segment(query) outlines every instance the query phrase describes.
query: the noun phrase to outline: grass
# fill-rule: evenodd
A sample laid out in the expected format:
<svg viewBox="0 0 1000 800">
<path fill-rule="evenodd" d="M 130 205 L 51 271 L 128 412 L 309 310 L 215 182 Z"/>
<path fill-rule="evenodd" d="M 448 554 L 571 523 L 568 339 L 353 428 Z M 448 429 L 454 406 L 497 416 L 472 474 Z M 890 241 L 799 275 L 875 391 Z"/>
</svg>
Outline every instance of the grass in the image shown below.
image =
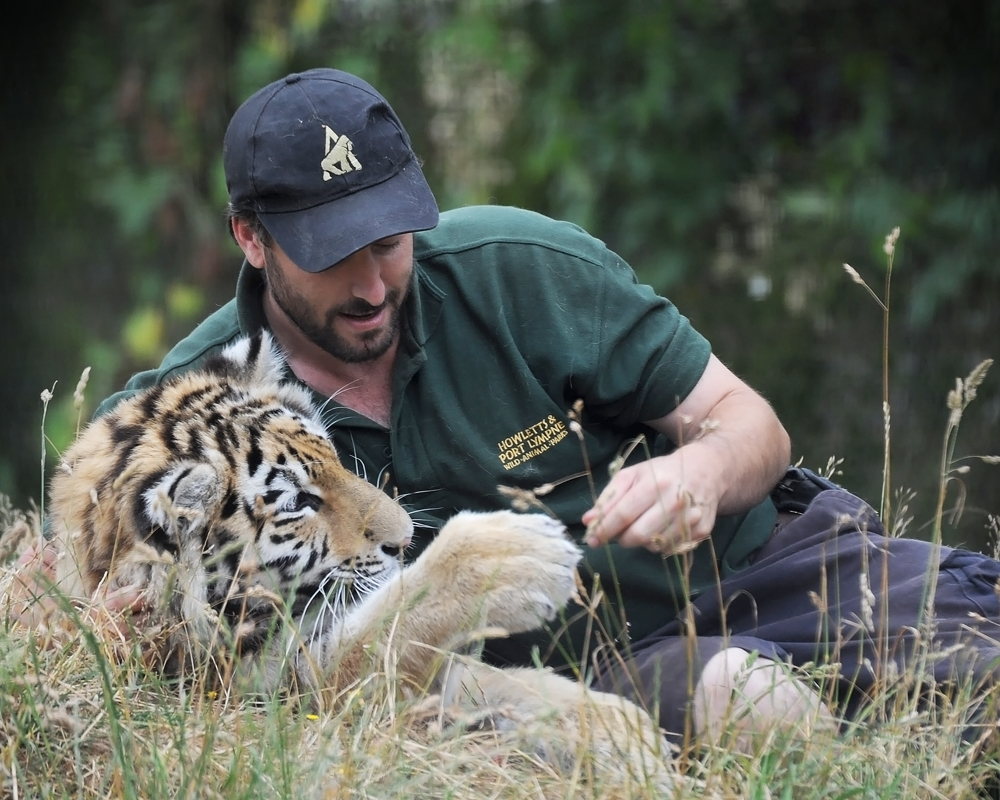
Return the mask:
<svg viewBox="0 0 1000 800">
<path fill-rule="evenodd" d="M 442 727 L 432 703 L 400 703 L 388 678 L 376 674 L 350 694 L 338 711 L 316 716 L 274 698 L 256 702 L 227 700 L 191 692 L 147 672 L 134 658 L 110 658 L 97 640 L 29 637 L 8 629 L 0 639 L 0 784 L 4 797 L 100 798 L 361 798 L 585 798 L 662 796 L 635 786 L 623 795 L 606 779 L 601 764 L 582 758 L 561 772 L 490 734 Z M 960 731 L 965 718 L 958 707 L 931 715 L 916 713 L 874 726 L 851 728 L 839 737 L 791 742 L 779 736 L 766 737 L 752 757 L 722 747 L 689 755 L 682 763 L 690 779 L 674 797 L 767 798 L 972 798 L 996 761 L 996 752 L 962 742 Z"/>
<path fill-rule="evenodd" d="M 237 699 L 166 681 L 146 670 L 135 653 L 122 653 L 100 637 L 63 636 L 59 630 L 31 636 L 15 629 L 0 633 L 0 649 L 7 654 L 0 664 L 0 781 L 6 797 L 224 798 L 487 797 L 586 797 L 641 796 L 641 790 L 620 794 L 599 765 L 583 758 L 559 771 L 495 734 L 444 724 L 433 697 L 423 702 L 402 702 L 391 678 L 376 673 L 346 694 L 336 711 L 315 714 L 278 697 Z"/>
<path fill-rule="evenodd" d="M 347 688 L 334 709 L 318 713 L 278 696 L 220 693 L 199 682 L 168 681 L 144 664 L 139 651 L 113 629 L 84 626 L 67 613 L 32 631 L 9 623 L 0 628 L 0 796 L 15 798 L 309 798 L 635 798 L 667 796 L 650 786 L 617 784 L 612 766 L 584 751 L 557 767 L 521 746 L 525 739 L 472 728 L 450 719 L 435 698 L 407 697 L 389 675 L 375 671 L 361 684 Z M 988 729 L 968 742 L 963 736 L 977 702 L 987 703 L 986 720 L 997 720 L 992 693 L 957 692 L 930 708 L 915 699 L 918 681 L 904 674 L 880 687 L 868 716 L 838 733 L 798 739 L 778 730 L 760 735 L 747 754 L 726 743 L 682 753 L 677 762 L 682 776 L 674 798 L 830 798 L 975 798 L 1000 765 L 1000 748 Z M 0 502 L 0 526 L 9 531 L 0 542 L 10 557 L 36 534 L 31 521 Z M 821 684 L 828 676 L 816 671 L 810 675 Z"/>
</svg>

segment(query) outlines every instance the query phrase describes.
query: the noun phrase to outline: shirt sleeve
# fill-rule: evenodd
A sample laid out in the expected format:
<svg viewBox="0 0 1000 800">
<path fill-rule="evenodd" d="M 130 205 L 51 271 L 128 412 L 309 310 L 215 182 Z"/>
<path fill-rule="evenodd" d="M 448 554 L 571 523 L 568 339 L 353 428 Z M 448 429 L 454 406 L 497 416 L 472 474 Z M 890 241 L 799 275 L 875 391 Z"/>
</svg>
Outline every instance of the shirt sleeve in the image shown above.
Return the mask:
<svg viewBox="0 0 1000 800">
<path fill-rule="evenodd" d="M 711 351 L 709 344 L 671 302 L 640 282 L 632 268 L 606 245 L 577 226 L 519 210 L 489 208 L 450 215 L 462 227 L 461 246 L 438 243 L 435 257 L 457 281 L 452 290 L 458 292 L 474 317 L 490 327 L 496 347 L 512 346 L 523 356 L 526 366 L 559 405 L 567 407 L 582 399 L 588 416 L 625 428 L 667 415 L 689 394 L 703 374 Z"/>
<path fill-rule="evenodd" d="M 591 350 L 593 360 L 589 383 L 585 389 L 585 399 L 591 412 L 622 426 L 657 419 L 671 412 L 692 390 L 705 371 L 711 351 L 710 344 L 690 323 L 669 300 L 656 294 L 649 286 L 639 284 L 632 269 L 610 250 L 601 273 L 599 312 Z"/>
<path fill-rule="evenodd" d="M 111 410 L 119 403 L 159 383 L 161 373 L 159 369 L 153 369 L 134 374 L 126 384 L 125 388 L 111 395 L 101 402 L 94 414 L 94 419 L 98 418 Z"/>
</svg>

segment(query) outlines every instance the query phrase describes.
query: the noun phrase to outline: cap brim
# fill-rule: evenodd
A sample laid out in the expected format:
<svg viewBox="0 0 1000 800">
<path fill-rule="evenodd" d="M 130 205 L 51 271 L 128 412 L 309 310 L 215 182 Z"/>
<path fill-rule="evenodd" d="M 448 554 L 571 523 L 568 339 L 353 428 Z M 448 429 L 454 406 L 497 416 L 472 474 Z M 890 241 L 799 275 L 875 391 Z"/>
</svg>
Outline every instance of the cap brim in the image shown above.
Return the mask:
<svg viewBox="0 0 1000 800">
<path fill-rule="evenodd" d="M 320 272 L 338 263 L 357 251 L 381 239 L 407 232 L 431 229 L 438 224 L 439 214 L 435 199 L 416 161 L 412 160 L 388 180 L 328 203 L 299 211 L 282 213 L 260 213 L 261 222 L 293 262 L 302 270 L 312 273 Z"/>
</svg>

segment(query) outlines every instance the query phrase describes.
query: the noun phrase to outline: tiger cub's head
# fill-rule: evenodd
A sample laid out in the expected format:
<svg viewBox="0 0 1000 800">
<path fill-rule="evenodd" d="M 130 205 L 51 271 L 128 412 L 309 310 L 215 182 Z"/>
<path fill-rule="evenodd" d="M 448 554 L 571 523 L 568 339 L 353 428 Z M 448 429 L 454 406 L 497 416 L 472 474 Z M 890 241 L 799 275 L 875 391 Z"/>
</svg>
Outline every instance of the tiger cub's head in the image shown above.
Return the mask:
<svg viewBox="0 0 1000 800">
<path fill-rule="evenodd" d="M 318 608 L 344 603 L 385 581 L 400 568 L 399 556 L 410 540 L 413 525 L 403 509 L 382 492 L 343 468 L 305 388 L 282 382 L 285 361 L 269 333 L 237 341 L 197 369 L 181 374 L 127 399 L 91 424 L 68 450 L 52 483 L 50 507 L 53 533 L 64 551 L 57 569 L 57 582 L 67 594 L 89 597 L 102 581 L 109 586 L 144 585 L 148 602 L 185 626 L 187 638 L 209 637 L 222 621 L 242 653 L 258 649 L 279 615 L 289 613 L 302 623 Z"/>
</svg>

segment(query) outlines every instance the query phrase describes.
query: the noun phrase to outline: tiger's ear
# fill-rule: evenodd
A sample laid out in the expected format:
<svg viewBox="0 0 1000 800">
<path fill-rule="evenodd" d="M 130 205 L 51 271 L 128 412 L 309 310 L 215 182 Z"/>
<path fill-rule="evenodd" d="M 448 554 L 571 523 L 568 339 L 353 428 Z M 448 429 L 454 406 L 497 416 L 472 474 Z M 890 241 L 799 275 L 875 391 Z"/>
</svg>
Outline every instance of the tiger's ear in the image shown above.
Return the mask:
<svg viewBox="0 0 1000 800">
<path fill-rule="evenodd" d="M 181 547 L 197 532 L 201 531 L 214 520 L 222 504 L 223 488 L 217 471 L 206 462 L 193 465 L 181 465 L 167 472 L 144 493 L 147 516 L 150 522 L 161 527 L 173 541 Z"/>
<path fill-rule="evenodd" d="M 285 357 L 273 336 L 264 329 L 254 335 L 238 339 L 211 358 L 207 360 L 204 366 L 205 371 L 248 385 L 267 385 L 280 383 L 286 366 Z"/>
</svg>

